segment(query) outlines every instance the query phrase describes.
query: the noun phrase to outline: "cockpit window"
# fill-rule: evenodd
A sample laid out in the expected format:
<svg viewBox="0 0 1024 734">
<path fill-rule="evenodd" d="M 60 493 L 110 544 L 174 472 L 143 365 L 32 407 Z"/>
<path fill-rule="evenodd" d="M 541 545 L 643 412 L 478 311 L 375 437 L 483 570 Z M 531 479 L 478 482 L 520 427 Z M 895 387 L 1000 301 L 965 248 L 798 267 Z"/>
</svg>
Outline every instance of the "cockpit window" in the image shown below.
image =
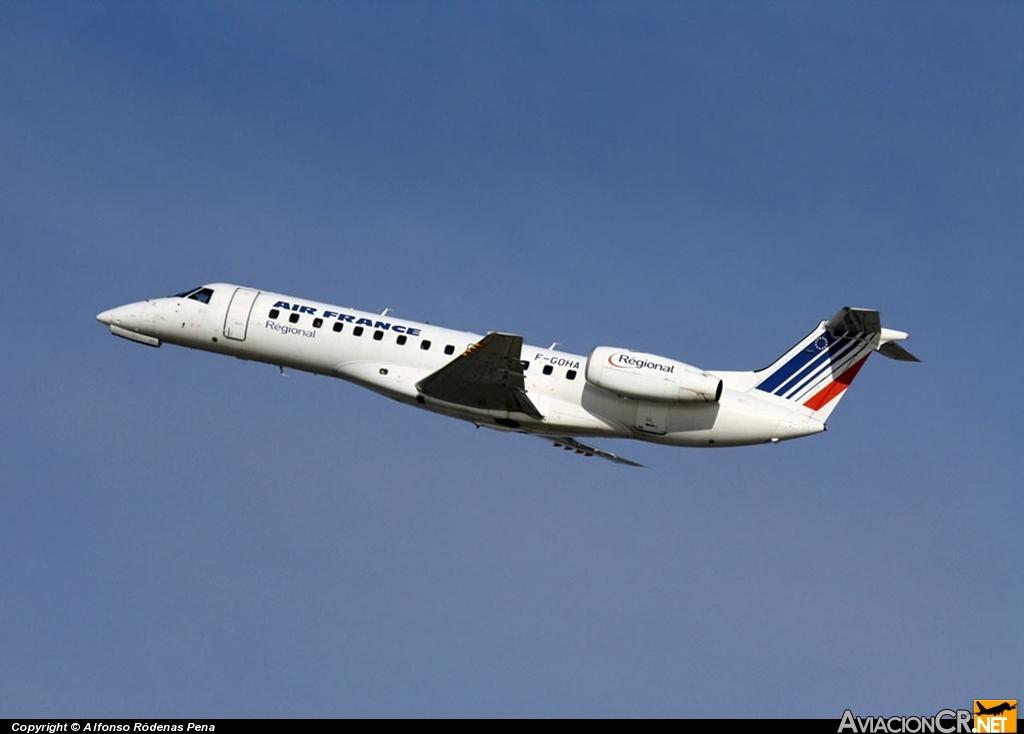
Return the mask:
<svg viewBox="0 0 1024 734">
<path fill-rule="evenodd" d="M 174 297 L 181 298 L 186 298 L 196 300 L 204 304 L 208 304 L 213 293 L 213 289 L 202 287 L 176 294 Z"/>
</svg>

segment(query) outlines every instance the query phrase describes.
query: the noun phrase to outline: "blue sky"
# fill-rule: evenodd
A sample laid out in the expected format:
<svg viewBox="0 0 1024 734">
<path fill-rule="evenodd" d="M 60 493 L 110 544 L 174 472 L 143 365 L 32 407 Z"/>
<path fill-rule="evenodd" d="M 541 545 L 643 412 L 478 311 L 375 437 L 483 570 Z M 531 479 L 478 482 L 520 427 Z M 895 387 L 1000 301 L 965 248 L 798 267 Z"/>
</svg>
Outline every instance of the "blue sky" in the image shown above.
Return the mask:
<svg viewBox="0 0 1024 734">
<path fill-rule="evenodd" d="M 0 716 L 755 716 L 926 715 L 980 698 L 1021 698 L 1022 436 L 1019 329 L 1024 221 L 1024 7 L 1017 3 L 605 3 L 601 2 L 7 3 L 0 11 L 0 217 L 8 311 L 0 463 L 5 489 Z M 709 369 L 760 368 L 845 304 L 879 309 L 887 326 L 910 331 L 918 365 L 871 359 L 822 435 L 778 446 L 704 451 L 604 442 L 650 468 L 631 470 L 406 408 L 344 383 L 171 347 L 154 350 L 111 338 L 93 316 L 113 306 L 219 279 L 478 332 L 503 330 L 579 353 L 606 344 L 662 354 Z"/>
</svg>

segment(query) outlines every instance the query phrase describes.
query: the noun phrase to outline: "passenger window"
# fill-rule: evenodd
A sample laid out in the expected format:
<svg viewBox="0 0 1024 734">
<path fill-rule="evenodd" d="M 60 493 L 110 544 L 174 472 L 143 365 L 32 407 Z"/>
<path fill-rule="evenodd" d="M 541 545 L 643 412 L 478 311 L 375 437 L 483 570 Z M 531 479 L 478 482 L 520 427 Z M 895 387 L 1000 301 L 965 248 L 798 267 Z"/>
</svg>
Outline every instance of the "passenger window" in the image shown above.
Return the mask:
<svg viewBox="0 0 1024 734">
<path fill-rule="evenodd" d="M 398 345 L 402 345 L 406 344 L 407 340 L 407 336 L 405 335 L 399 335 L 396 341 Z"/>
<path fill-rule="evenodd" d="M 299 320 L 299 314 L 297 313 L 292 313 L 289 317 L 289 322 L 293 324 L 297 323 Z"/>
<path fill-rule="evenodd" d="M 364 330 L 362 326 L 356 326 L 353 330 L 353 335 L 357 337 L 361 336 Z"/>
<path fill-rule="evenodd" d="M 278 318 L 279 314 L 279 310 L 277 309 L 271 309 L 269 313 L 269 318 L 272 319 L 276 320 Z"/>
<path fill-rule="evenodd" d="M 314 318 L 313 323 L 313 327 L 316 328 L 320 328 L 323 324 L 323 319 L 318 317 L 319 318 Z"/>
<path fill-rule="evenodd" d="M 568 370 L 566 374 L 566 378 L 569 380 L 573 380 L 575 379 L 577 374 L 575 370 Z"/>
<path fill-rule="evenodd" d="M 545 365 L 542 370 L 544 375 L 548 375 L 552 374 L 553 368 L 551 365 Z"/>
<path fill-rule="evenodd" d="M 446 345 L 444 349 L 444 354 L 449 355 L 453 354 L 455 348 L 454 345 Z"/>
<path fill-rule="evenodd" d="M 373 335 L 373 339 L 377 341 L 381 341 L 383 339 L 384 333 L 383 331 L 377 330 L 375 330 Z"/>
<path fill-rule="evenodd" d="M 334 323 L 332 328 L 334 332 L 341 332 L 343 328 L 343 322 L 338 321 Z"/>
<path fill-rule="evenodd" d="M 429 340 L 422 340 L 421 343 L 420 348 L 423 350 L 429 350 L 431 345 L 431 341 Z"/>
</svg>

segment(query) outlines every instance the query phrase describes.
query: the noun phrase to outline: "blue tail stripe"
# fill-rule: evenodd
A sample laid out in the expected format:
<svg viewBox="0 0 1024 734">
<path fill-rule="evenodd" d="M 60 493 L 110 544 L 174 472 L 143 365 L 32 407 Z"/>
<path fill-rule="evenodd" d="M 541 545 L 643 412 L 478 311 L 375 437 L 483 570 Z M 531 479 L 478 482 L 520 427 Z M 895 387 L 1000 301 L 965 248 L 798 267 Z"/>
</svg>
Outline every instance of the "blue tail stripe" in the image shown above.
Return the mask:
<svg viewBox="0 0 1024 734">
<path fill-rule="evenodd" d="M 808 375 L 818 369 L 822 364 L 832 360 L 832 348 L 817 353 L 810 363 L 789 378 L 779 389 L 771 392 L 780 395 L 791 389 Z"/>
<path fill-rule="evenodd" d="M 823 332 L 812 339 L 808 340 L 804 348 L 781 367 L 758 385 L 757 389 L 767 392 L 772 392 L 795 373 L 803 368 L 812 360 L 819 356 L 820 352 L 825 350 L 824 346 L 821 350 L 815 349 L 814 344 L 824 337 L 827 346 L 832 343 L 827 332 Z"/>
<path fill-rule="evenodd" d="M 862 340 L 855 338 L 850 340 L 848 345 L 844 348 L 836 351 L 835 356 L 825 365 L 814 374 L 807 374 L 806 378 L 801 382 L 784 391 L 780 391 L 776 393 L 788 399 L 794 399 L 799 395 L 811 389 L 827 377 L 826 372 L 830 372 L 834 375 L 841 374 L 866 351 L 870 351 L 870 346 Z"/>
<path fill-rule="evenodd" d="M 802 350 L 785 364 L 758 385 L 758 389 L 767 392 L 771 392 L 777 387 L 785 381 L 788 377 L 801 368 L 815 356 Z"/>
<path fill-rule="evenodd" d="M 799 385 L 816 372 L 820 372 L 820 368 L 824 365 L 830 364 L 834 365 L 840 362 L 851 350 L 856 349 L 857 340 L 846 337 L 841 337 L 832 342 L 827 350 L 822 351 L 817 358 L 803 370 L 796 374 L 774 393 L 787 397 L 785 393 L 792 391 Z"/>
</svg>

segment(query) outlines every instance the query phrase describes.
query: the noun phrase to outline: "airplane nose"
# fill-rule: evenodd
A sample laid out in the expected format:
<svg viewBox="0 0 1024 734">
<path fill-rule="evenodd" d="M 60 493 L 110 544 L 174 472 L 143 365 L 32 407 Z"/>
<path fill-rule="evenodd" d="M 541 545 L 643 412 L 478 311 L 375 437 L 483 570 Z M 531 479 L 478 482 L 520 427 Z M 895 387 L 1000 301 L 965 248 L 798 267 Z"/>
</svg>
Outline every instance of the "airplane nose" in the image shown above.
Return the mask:
<svg viewBox="0 0 1024 734">
<path fill-rule="evenodd" d="M 140 302 L 117 307 L 97 314 L 96 319 L 101 323 L 107 325 L 112 334 L 129 340 L 155 347 L 159 347 L 161 343 L 160 339 L 152 334 L 154 327 L 154 315 L 150 306 L 150 302 Z"/>
<path fill-rule="evenodd" d="M 96 316 L 97 321 L 106 325 L 122 325 L 131 328 L 136 320 L 137 322 L 138 304 L 130 304 L 103 311 Z"/>
</svg>

